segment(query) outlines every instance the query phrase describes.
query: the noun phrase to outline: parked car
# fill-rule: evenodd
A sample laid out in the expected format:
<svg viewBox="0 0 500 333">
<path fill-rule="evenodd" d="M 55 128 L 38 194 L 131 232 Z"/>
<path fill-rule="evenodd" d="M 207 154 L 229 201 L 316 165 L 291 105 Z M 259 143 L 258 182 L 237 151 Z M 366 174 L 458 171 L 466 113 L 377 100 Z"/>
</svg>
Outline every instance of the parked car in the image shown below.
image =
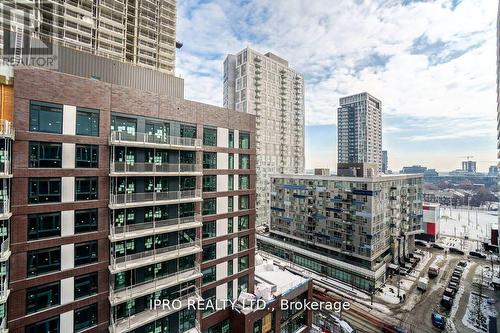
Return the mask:
<svg viewBox="0 0 500 333">
<path fill-rule="evenodd" d="M 447 296 L 453 298 L 455 297 L 456 293 L 453 289 L 449 288 L 445 288 L 444 292 L 443 293 L 444 296 Z"/>
<path fill-rule="evenodd" d="M 450 278 L 450 282 L 454 282 L 455 283 L 460 284 L 460 278 L 456 277 L 457 276 L 453 276 Z"/>
<path fill-rule="evenodd" d="M 456 278 L 460 279 L 462 275 L 462 273 L 458 271 L 454 271 L 452 274 L 452 277 L 458 277 Z"/>
<path fill-rule="evenodd" d="M 446 249 L 442 246 L 438 244 L 434 243 L 433 242 L 432 247 L 439 250 L 443 250 Z"/>
<path fill-rule="evenodd" d="M 449 282 L 447 287 L 454 290 L 456 292 L 457 292 L 459 288 L 459 284 L 449 281 L 451 282 Z"/>
<path fill-rule="evenodd" d="M 439 275 L 440 269 L 438 266 L 430 266 L 428 270 L 428 276 L 431 278 L 437 277 Z"/>
<path fill-rule="evenodd" d="M 469 254 L 470 256 L 479 258 L 486 259 L 487 257 L 487 256 L 479 252 L 474 251 L 470 251 Z"/>
<path fill-rule="evenodd" d="M 428 248 L 429 246 L 429 245 L 426 241 L 420 240 L 415 240 L 415 245 L 416 245 Z"/>
<path fill-rule="evenodd" d="M 453 304 L 453 298 L 447 296 L 443 296 L 440 302 L 440 303 L 444 308 L 448 309 L 448 310 L 452 308 Z"/>
<path fill-rule="evenodd" d="M 463 272 L 464 270 L 465 269 L 461 266 L 456 266 L 458 267 L 455 267 L 454 271 L 456 271 Z"/>
<path fill-rule="evenodd" d="M 464 255 L 465 253 L 465 252 L 459 249 L 454 247 L 450 247 L 449 249 L 450 253 L 458 254 L 460 255 Z"/>
<path fill-rule="evenodd" d="M 458 264 L 458 267 L 463 268 L 467 266 L 467 262 L 462 260 L 462 262 L 461 260 Z"/>
<path fill-rule="evenodd" d="M 446 318 L 443 316 L 435 312 L 433 312 L 431 317 L 433 326 L 443 330 L 446 328 Z"/>
<path fill-rule="evenodd" d="M 382 332 L 387 333 L 406 333 L 408 332 L 404 329 L 393 325 L 388 325 L 386 323 L 382 329 Z"/>
</svg>

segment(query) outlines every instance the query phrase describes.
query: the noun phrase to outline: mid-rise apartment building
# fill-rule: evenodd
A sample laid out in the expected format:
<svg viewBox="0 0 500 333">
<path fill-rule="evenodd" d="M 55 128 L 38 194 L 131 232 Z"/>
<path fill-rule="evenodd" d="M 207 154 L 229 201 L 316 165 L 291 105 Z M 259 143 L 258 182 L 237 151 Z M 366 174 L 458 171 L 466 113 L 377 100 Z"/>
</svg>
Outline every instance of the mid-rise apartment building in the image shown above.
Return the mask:
<svg viewBox="0 0 500 333">
<path fill-rule="evenodd" d="M 0 3 L 0 25 L 7 28 L 16 33 L 12 38 L 12 43 L 20 50 L 16 55 L 22 54 L 22 36 L 26 35 L 59 45 L 101 56 L 122 62 L 126 62 L 169 73 L 175 73 L 176 37 L 176 0 L 135 0 L 131 1 L 119 0 L 72 0 L 56 1 L 52 0 L 36 1 L 12 0 Z M 8 38 L 2 28 L 0 32 L 0 54 L 3 53 L 4 40 Z"/>
<path fill-rule="evenodd" d="M 385 174 L 389 173 L 388 172 L 388 152 L 387 150 L 383 150 L 382 153 L 382 161 L 381 163 L 382 167 L 381 172 Z"/>
<path fill-rule="evenodd" d="M 261 54 L 250 48 L 246 48 L 235 55 L 228 55 L 224 62 L 223 106 L 256 116 L 257 185 L 257 225 L 269 224 L 270 175 L 278 173 L 289 174 L 304 172 L 304 79 L 302 75 L 290 67 L 287 61 L 271 53 Z"/>
<path fill-rule="evenodd" d="M 235 111 L 47 70 L 26 67 L 14 69 L 13 101 L 13 127 L 17 129 L 17 139 L 12 146 L 12 194 L 5 192 L 7 204 L 10 197 L 14 227 L 2 229 L 9 234 L 11 257 L 9 270 L 6 265 L 2 281 L 8 281 L 2 302 L 9 294 L 6 325 L 10 332 L 158 332 L 218 332 L 231 326 L 231 310 L 201 312 L 187 307 L 187 299 L 235 299 L 241 291 L 253 292 L 254 283 L 255 221 L 255 116 Z M 181 309 L 150 309 L 149 301 L 157 298 L 181 301 Z M 4 103 L 1 114 L 8 114 L 8 105 Z M 13 137 L 7 135 L 4 139 L 9 146 Z M 8 225 L 9 213 L 4 216 Z"/>
<path fill-rule="evenodd" d="M 379 171 L 382 171 L 382 102 L 366 92 L 350 96 L 340 98 L 338 112 L 338 163 L 375 163 L 379 166 Z"/>
<path fill-rule="evenodd" d="M 385 281 L 388 271 L 405 261 L 414 248 L 414 235 L 422 232 L 422 175 L 396 175 L 376 177 L 352 177 L 301 175 L 276 175 L 272 177 L 271 208 L 271 222 L 269 235 L 262 234 L 257 236 L 259 249 L 291 261 L 298 265 L 341 281 L 349 285 L 372 292 Z"/>
</svg>

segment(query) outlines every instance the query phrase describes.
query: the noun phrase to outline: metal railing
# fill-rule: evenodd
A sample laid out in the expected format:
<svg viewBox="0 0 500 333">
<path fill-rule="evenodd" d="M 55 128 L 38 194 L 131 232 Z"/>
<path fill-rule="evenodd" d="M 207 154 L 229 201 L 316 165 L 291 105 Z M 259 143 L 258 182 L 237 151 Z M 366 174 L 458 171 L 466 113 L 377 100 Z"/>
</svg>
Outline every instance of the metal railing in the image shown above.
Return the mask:
<svg viewBox="0 0 500 333">
<path fill-rule="evenodd" d="M 202 148 L 202 143 L 201 139 L 174 136 L 166 135 L 162 135 L 143 133 L 135 132 L 137 133 L 130 133 L 118 131 L 112 131 L 110 135 L 110 143 L 133 142 L 143 144 L 159 144 L 179 146 L 183 146 L 197 148 Z"/>
<path fill-rule="evenodd" d="M 163 163 L 159 164 L 155 163 L 138 163 L 116 162 L 111 162 L 110 167 L 110 172 L 113 173 L 163 173 L 198 172 L 202 171 L 201 165 L 197 164 L 170 163 Z"/>
<path fill-rule="evenodd" d="M 195 276 L 201 274 L 201 269 L 199 264 L 195 264 L 195 266 L 191 268 L 155 278 L 151 280 L 146 281 L 119 289 L 115 289 L 110 282 L 109 289 L 111 302 L 119 301 L 133 298 L 140 294 L 145 294 L 152 293 L 166 284 L 178 284 L 189 280 L 191 276 Z"/>
<path fill-rule="evenodd" d="M 0 246 L 0 257 L 3 258 L 10 249 L 10 240 L 11 239 L 7 238 L 6 239 L 5 238 Z"/>
<path fill-rule="evenodd" d="M 133 264 L 144 259 L 155 261 L 163 255 L 168 253 L 177 256 L 182 256 L 182 251 L 191 248 L 197 248 L 201 249 L 201 239 L 198 239 L 191 242 L 189 242 L 172 246 L 155 249 L 134 254 L 117 257 L 113 255 L 110 256 L 110 265 L 112 269 L 125 268 L 129 265 Z"/>
<path fill-rule="evenodd" d="M 126 233 L 140 232 L 143 231 L 151 231 L 151 233 L 155 233 L 155 230 L 158 229 L 176 225 L 180 227 L 183 224 L 194 222 L 198 222 L 201 223 L 202 221 L 201 215 L 195 214 L 194 216 L 175 218 L 163 220 L 154 221 L 150 222 L 138 223 L 121 226 L 117 226 L 113 225 L 110 226 L 110 233 L 113 238 L 116 238 L 117 235 L 122 235 L 124 238 Z"/>
<path fill-rule="evenodd" d="M 9 199 L 5 199 L 2 201 L 0 201 L 0 215 L 6 215 L 10 213 L 10 201 Z"/>
<path fill-rule="evenodd" d="M 11 162 L 9 157 L 2 162 L 0 162 L 0 175 L 6 175 L 4 176 L 11 175 L 12 175 L 11 170 Z"/>
<path fill-rule="evenodd" d="M 192 199 L 201 198 L 201 190 L 189 190 L 185 191 L 179 191 L 157 192 L 130 193 L 128 194 L 110 194 L 110 205 L 125 205 L 128 203 L 155 202 L 160 201 L 165 201 L 187 199 Z"/>
<path fill-rule="evenodd" d="M 0 120 L 0 137 L 8 137 L 14 139 L 15 135 L 15 131 L 13 127 L 11 122 L 6 120 Z"/>
</svg>

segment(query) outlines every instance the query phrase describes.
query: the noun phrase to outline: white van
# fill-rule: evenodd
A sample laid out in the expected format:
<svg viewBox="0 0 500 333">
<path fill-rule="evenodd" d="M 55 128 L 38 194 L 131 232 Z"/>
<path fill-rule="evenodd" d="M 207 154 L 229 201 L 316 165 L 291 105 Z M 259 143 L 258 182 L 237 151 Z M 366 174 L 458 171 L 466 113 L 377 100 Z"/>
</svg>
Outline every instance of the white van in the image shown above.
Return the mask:
<svg viewBox="0 0 500 333">
<path fill-rule="evenodd" d="M 427 290 L 428 284 L 428 279 L 426 278 L 420 278 L 417 283 L 417 288 L 420 290 L 425 292 Z"/>
</svg>

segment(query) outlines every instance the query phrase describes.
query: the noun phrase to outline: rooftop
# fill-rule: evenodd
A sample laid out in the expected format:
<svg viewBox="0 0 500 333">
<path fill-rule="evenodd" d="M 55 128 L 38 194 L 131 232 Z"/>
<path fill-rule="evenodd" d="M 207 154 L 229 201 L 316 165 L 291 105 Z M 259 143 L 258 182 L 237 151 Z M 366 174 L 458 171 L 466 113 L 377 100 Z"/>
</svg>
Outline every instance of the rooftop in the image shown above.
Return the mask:
<svg viewBox="0 0 500 333">
<path fill-rule="evenodd" d="M 367 182 L 372 183 L 382 181 L 387 181 L 404 179 L 415 178 L 423 178 L 423 174 L 380 174 L 374 177 L 361 177 L 333 176 L 326 176 L 306 174 L 273 174 L 269 177 L 274 178 L 300 179 L 317 180 L 340 181 L 355 182 Z"/>
</svg>

